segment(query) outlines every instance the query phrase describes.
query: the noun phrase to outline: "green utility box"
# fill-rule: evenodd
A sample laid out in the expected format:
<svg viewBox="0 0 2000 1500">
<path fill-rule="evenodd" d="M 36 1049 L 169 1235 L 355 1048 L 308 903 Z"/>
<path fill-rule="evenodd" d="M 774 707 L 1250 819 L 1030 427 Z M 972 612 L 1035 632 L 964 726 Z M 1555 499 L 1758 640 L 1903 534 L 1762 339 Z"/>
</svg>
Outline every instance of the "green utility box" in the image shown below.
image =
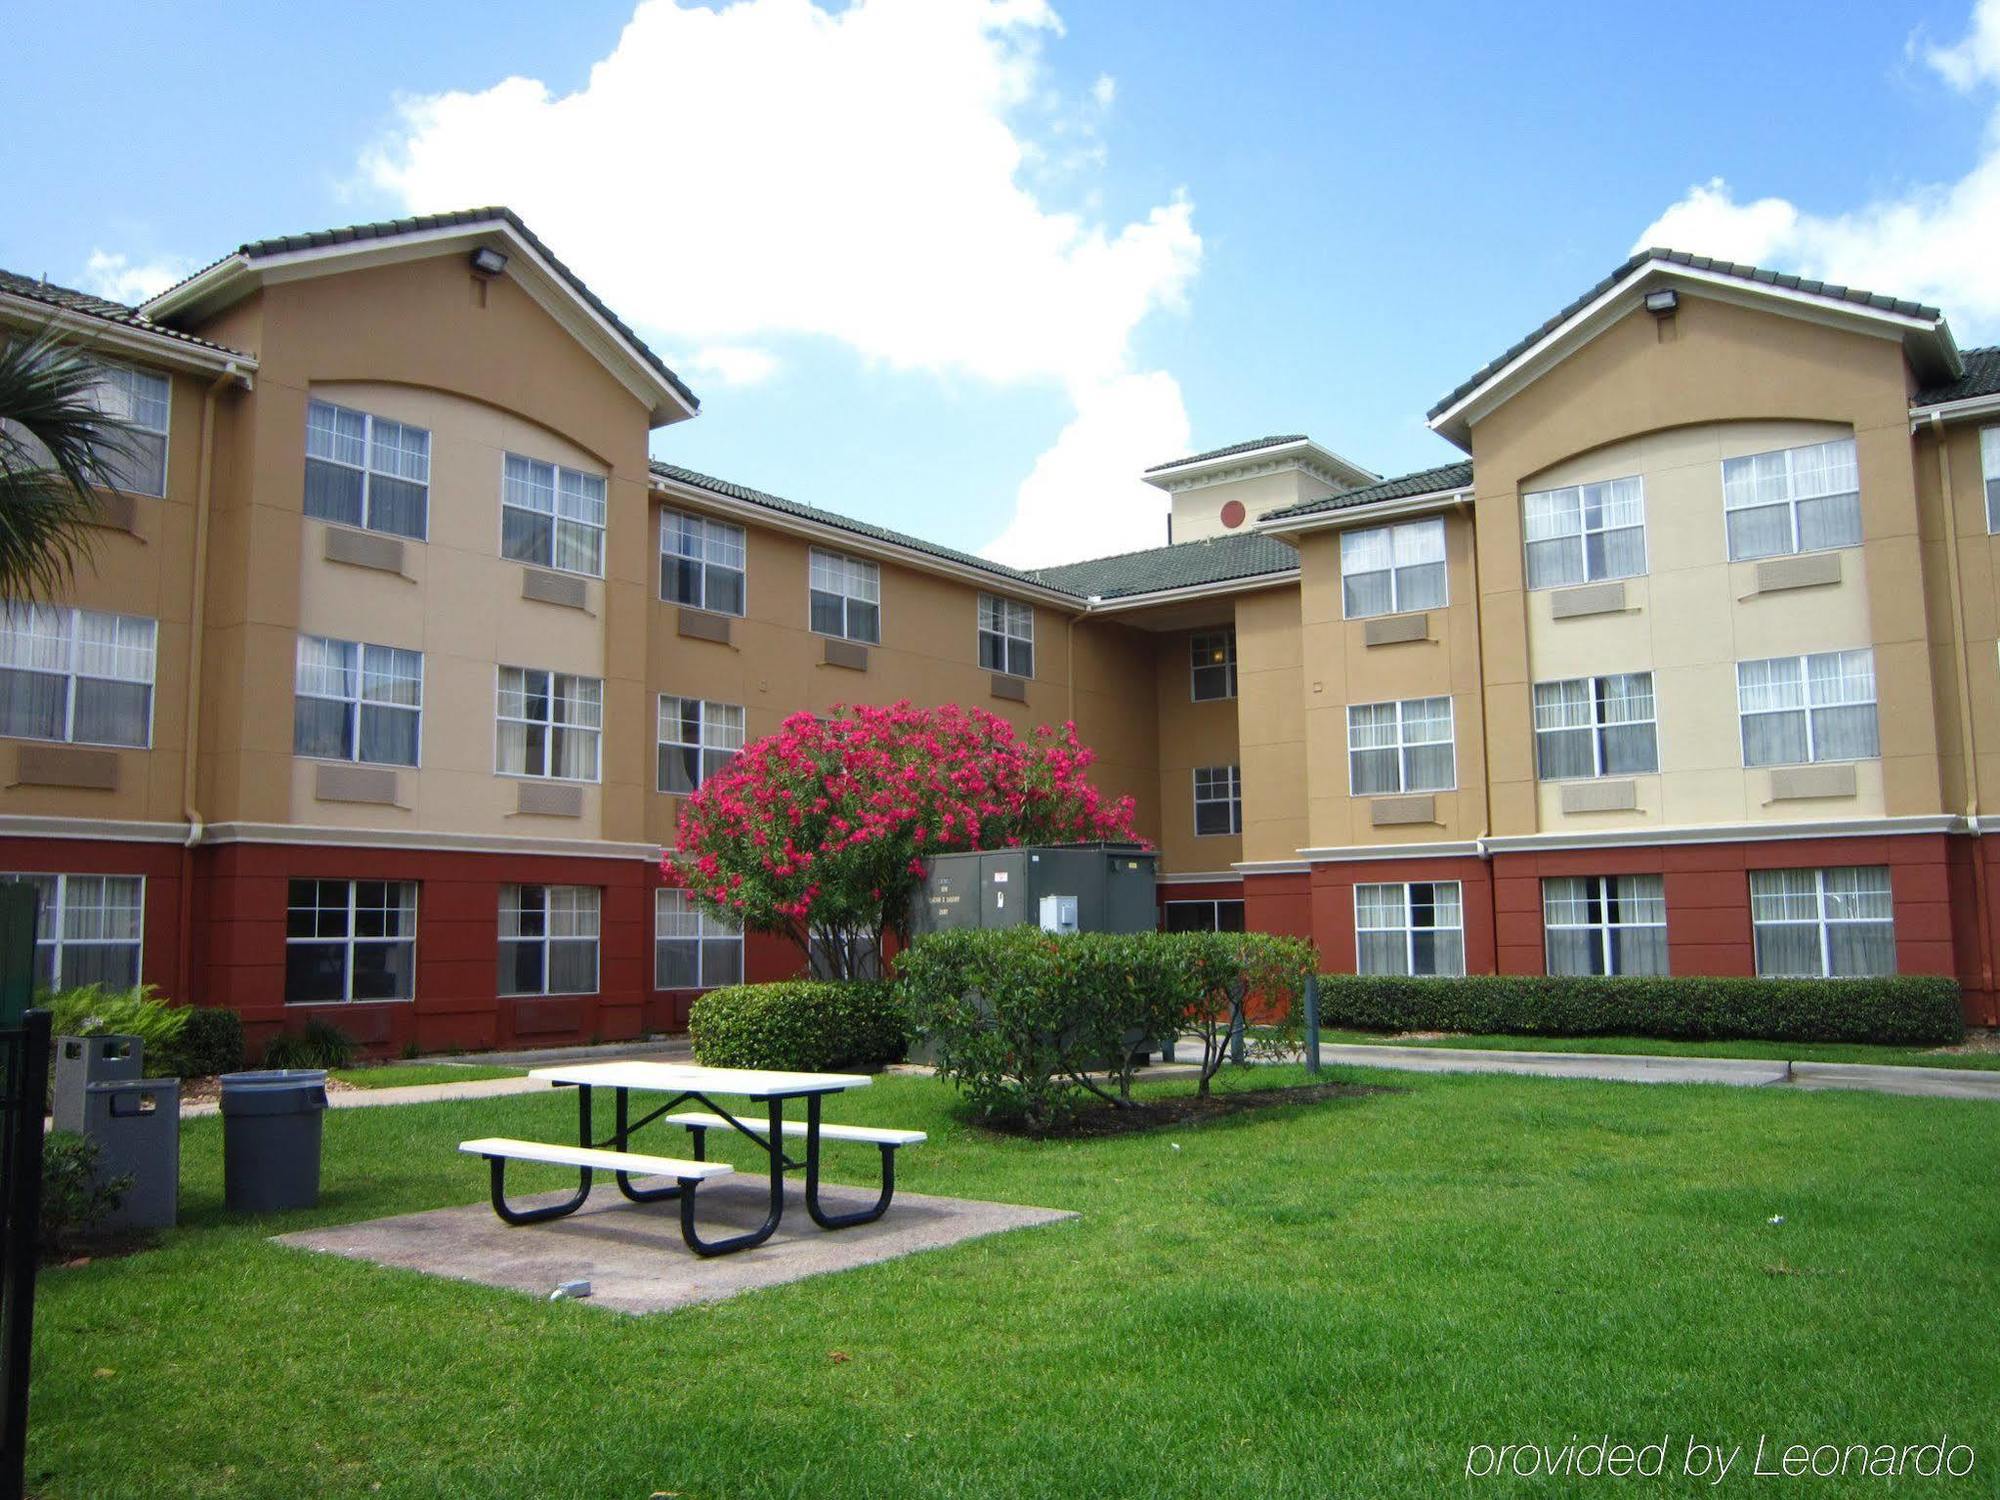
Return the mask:
<svg viewBox="0 0 2000 1500">
<path fill-rule="evenodd" d="M 922 897 L 915 915 L 916 935 L 942 931 L 1033 925 L 1052 932 L 1149 932 L 1157 928 L 1157 854 L 1130 844 L 1086 844 L 1031 847 L 938 855 L 929 859 Z"/>
</svg>

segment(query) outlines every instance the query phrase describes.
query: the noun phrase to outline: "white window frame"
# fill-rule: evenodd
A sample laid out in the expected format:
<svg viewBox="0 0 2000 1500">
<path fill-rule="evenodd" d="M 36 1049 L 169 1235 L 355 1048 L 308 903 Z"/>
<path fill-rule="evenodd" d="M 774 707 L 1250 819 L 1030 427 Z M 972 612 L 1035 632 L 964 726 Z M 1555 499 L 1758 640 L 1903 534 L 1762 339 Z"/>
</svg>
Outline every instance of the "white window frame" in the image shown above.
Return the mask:
<svg viewBox="0 0 2000 1500">
<path fill-rule="evenodd" d="M 325 523 L 423 542 L 427 540 L 431 493 L 430 476 L 432 433 L 429 429 L 316 397 L 309 399 L 307 415 L 306 463 L 318 462 L 359 473 L 362 477 L 362 519 L 357 523 L 306 513 L 308 518 Z M 377 476 L 401 483 L 421 484 L 423 490 L 422 527 L 415 534 L 376 524 L 373 481 Z M 334 456 L 312 452 L 313 410 L 316 406 L 362 420 L 363 463 L 356 465 Z M 423 477 L 420 482 L 411 475 L 377 467 L 376 427 L 379 423 L 421 436 Z"/>
<path fill-rule="evenodd" d="M 1859 503 L 1858 450 L 1854 455 L 1856 487 L 1853 491 L 1829 490 L 1803 494 L 1796 489 L 1796 455 L 1801 452 L 1843 444 L 1851 450 L 1855 449 L 1855 439 L 1851 436 L 1732 456 L 1721 461 L 1724 508 L 1725 552 L 1731 562 L 1747 562 L 1775 556 L 1799 555 L 1808 551 L 1836 551 L 1860 545 L 1863 539 Z M 1856 510 L 1855 540 L 1830 547 L 1803 548 L 1801 544 L 1798 509 L 1801 502 L 1845 496 L 1851 493 L 1854 497 Z M 1790 545 L 1785 551 L 1738 557 L 1728 523 L 1730 516 L 1739 511 L 1772 508 L 1780 504 L 1786 505 Z M 1731 501 L 1729 490 L 1729 465 L 1782 454 L 1785 459 L 1786 494 L 1782 500 Z"/>
<path fill-rule="evenodd" d="M 602 579 L 605 575 L 608 511 L 608 479 L 603 475 L 508 450 L 502 456 L 499 554 L 504 560 L 585 577 Z M 549 550 L 546 557 L 517 556 L 507 550 L 506 521 L 508 511 L 548 519 Z M 508 466 L 512 463 L 528 464 L 538 471 L 548 470 L 549 510 L 516 504 L 510 500 Z M 556 560 L 561 552 L 560 535 L 563 527 L 579 528 L 595 534 L 596 569 L 572 568 Z M 595 488 L 596 520 L 565 512 L 565 479 L 581 481 Z"/>
<path fill-rule="evenodd" d="M 660 597 L 663 603 L 739 618 L 747 613 L 747 534 L 743 526 L 671 507 L 663 507 L 660 516 Z M 700 569 L 700 599 L 691 603 L 669 595 L 667 588 L 667 567 L 674 561 L 687 561 Z M 740 603 L 734 608 L 721 608 L 709 601 L 711 569 L 736 574 Z M 693 544 L 700 549 L 696 552 L 685 552 L 668 545 L 678 523 L 694 528 Z"/>
<path fill-rule="evenodd" d="M 1552 976 L 1557 974 L 1552 962 L 1549 935 L 1558 932 L 1591 934 L 1603 969 L 1591 972 L 1614 977 L 1622 972 L 1614 966 L 1617 949 L 1614 938 L 1620 932 L 1657 930 L 1661 934 L 1662 952 L 1668 954 L 1664 875 L 1642 872 L 1622 874 L 1544 877 L 1540 882 L 1543 906 L 1545 972 Z M 1613 882 L 1651 880 L 1659 883 L 1659 921 L 1623 920 L 1627 896 L 1618 897 L 1621 920 L 1611 920 Z M 1554 920 L 1550 914 L 1551 886 L 1570 879 L 1584 883 L 1586 908 L 1593 904 L 1604 920 L 1598 921 L 1567 922 Z"/>
<path fill-rule="evenodd" d="M 883 609 L 880 565 L 873 560 L 822 547 L 811 547 L 808 560 L 808 627 L 813 634 L 832 639 L 840 639 L 863 645 L 879 645 L 881 641 Z M 824 594 L 841 602 L 841 629 L 836 631 L 821 630 L 813 621 L 814 594 Z M 814 581 L 814 565 L 822 561 L 839 566 L 842 584 L 838 591 L 819 587 Z M 871 636 L 855 635 L 851 608 L 857 604 L 872 607 L 875 612 L 875 633 Z M 873 598 L 855 591 L 857 569 L 872 588 Z"/>
<path fill-rule="evenodd" d="M 1529 590 L 1535 592 L 1645 576 L 1650 564 L 1643 475 L 1628 475 L 1522 493 L 1523 576 Z M 1627 531 L 1639 532 L 1640 565 L 1633 571 L 1592 570 L 1589 539 Z M 1573 540 L 1578 550 L 1579 576 L 1575 579 L 1541 583 L 1533 582 L 1532 547 Z M 1591 526 L 1585 492 L 1594 489 L 1609 491 L 1626 485 L 1634 486 L 1638 520 L 1612 525 L 1604 524 L 1604 510 L 1611 496 L 1599 501 L 1599 524 Z M 1576 496 L 1577 530 L 1535 537 L 1530 516 L 1537 503 L 1571 495 Z"/>
<path fill-rule="evenodd" d="M 1455 701 L 1450 694 L 1438 694 L 1420 698 L 1349 705 L 1347 714 L 1349 797 L 1371 797 L 1406 795 L 1424 795 L 1456 790 Z M 1409 785 L 1407 751 L 1439 744 L 1450 745 L 1452 774 L 1447 786 L 1413 788 Z M 1356 790 L 1355 757 L 1358 752 L 1396 750 L 1397 783 L 1395 787 L 1363 792 Z M 1396 742 L 1392 745 L 1357 746 L 1355 742 L 1356 710 L 1395 707 Z M 1411 706 L 1440 700 L 1447 704 L 1446 733 L 1442 739 L 1411 740 L 1408 736 L 1406 726 Z"/>
<path fill-rule="evenodd" d="M 37 970 L 42 949 L 51 952 L 49 991 L 54 992 L 71 987 L 63 975 L 66 950 L 77 948 L 130 948 L 134 950 L 134 984 L 143 983 L 145 951 L 146 877 L 140 874 L 26 871 L 0 873 L 0 883 L 53 882 L 52 899 L 39 904 L 36 930 Z M 136 934 L 131 938 L 83 938 L 70 936 L 67 930 L 71 911 L 85 909 L 101 912 L 115 909 L 100 899 L 94 906 L 80 907 L 71 899 L 72 882 L 98 883 L 100 890 L 109 881 L 128 881 L 137 883 Z"/>
<path fill-rule="evenodd" d="M 1032 605 L 993 594 L 981 593 L 978 597 L 978 644 L 981 666 L 988 670 L 1025 679 L 1034 677 L 1034 610 Z M 992 667 L 985 659 L 989 640 L 997 644 L 1001 665 Z M 1015 648 L 1026 649 L 1025 669 L 1016 668 Z"/>
<path fill-rule="evenodd" d="M 656 790 L 664 795 L 686 796 L 697 790 L 715 773 L 707 764 L 708 756 L 726 750 L 731 758 L 746 742 L 747 714 L 743 706 L 670 694 L 660 694 L 657 701 L 657 751 L 697 751 L 694 785 L 684 791 L 668 787 L 663 756 L 656 754 Z M 670 728 L 678 736 L 682 723 L 681 705 L 694 705 L 698 739 L 691 741 L 669 737 Z"/>
<path fill-rule="evenodd" d="M 2000 426 L 1988 426 L 1980 429 L 1980 439 L 1985 509 L 1989 534 L 2000 533 Z"/>
<path fill-rule="evenodd" d="M 25 734 L 10 737 L 53 743 L 99 745 L 128 749 L 151 749 L 156 708 L 158 621 L 149 617 L 60 606 L 7 601 L 0 604 L 0 631 L 15 634 L 23 621 L 32 626 L 39 617 L 53 617 L 57 627 L 54 632 L 28 630 L 28 638 L 61 645 L 62 666 L 5 666 L 0 669 L 38 676 L 61 677 L 65 680 L 64 730 L 59 738 Z M 81 740 L 76 737 L 77 684 L 83 681 L 143 685 L 147 690 L 145 738 L 137 744 L 114 741 Z M 115 645 L 112 649 L 121 656 L 143 657 L 145 676 L 108 676 L 80 671 L 82 645 L 78 626 L 85 617 L 145 625 L 151 637 L 144 645 Z"/>
<path fill-rule="evenodd" d="M 495 986 L 500 998 L 528 998 L 532 997 L 599 994 L 602 981 L 602 889 L 597 887 L 504 882 L 499 888 L 498 899 L 502 928 L 498 941 L 500 953 L 520 947 L 540 948 L 542 984 L 537 990 Z M 555 947 L 579 948 L 587 944 L 591 955 L 591 979 L 587 989 L 552 988 L 552 962 Z M 530 935 L 518 933 L 527 917 L 539 915 L 542 932 Z M 559 915 L 590 931 L 556 933 Z M 505 930 L 505 919 L 511 911 L 515 916 L 516 935 L 508 936 Z M 539 906 L 529 906 L 526 898 L 529 891 L 540 892 Z M 555 898 L 559 892 L 570 904 L 559 914 Z M 496 981 L 499 956 L 496 952 Z"/>
<path fill-rule="evenodd" d="M 1450 600 L 1449 565 L 1447 556 L 1444 518 L 1439 516 L 1375 527 L 1352 529 L 1340 533 L 1340 558 L 1342 614 L 1344 619 L 1372 618 L 1448 607 Z M 1349 610 L 1346 584 L 1350 577 L 1370 576 L 1386 572 L 1390 582 L 1390 606 L 1384 611 Z M 1405 604 L 1403 574 L 1416 567 L 1441 567 L 1442 595 L 1436 602 L 1414 605 Z M 1389 567 L 1354 570 L 1349 567 L 1350 554 L 1358 550 L 1362 542 L 1379 536 L 1386 539 L 1391 560 Z M 1435 536 L 1436 558 L 1420 562 L 1396 563 L 1399 542 L 1406 536 L 1414 537 L 1419 533 Z"/>
<path fill-rule="evenodd" d="M 560 781 L 575 784 L 601 783 L 603 739 L 603 680 L 579 674 L 503 664 L 496 669 L 496 697 L 495 774 L 526 779 Z M 501 726 L 511 722 L 548 730 L 543 739 L 542 769 L 508 770 L 502 763 Z M 526 678 L 538 675 L 548 680 L 542 695 L 550 705 L 548 719 L 519 717 L 502 712 L 505 674 L 511 671 L 524 674 L 523 698 L 534 696 L 526 690 Z M 554 773 L 556 730 L 574 734 L 589 733 L 593 739 L 592 771 L 588 777 L 566 777 Z M 587 725 L 555 717 L 558 702 L 583 702 L 581 698 L 561 690 L 564 683 L 574 685 L 587 683 L 596 685 L 597 724 Z"/>
<path fill-rule="evenodd" d="M 172 378 L 168 374 L 118 361 L 96 361 L 100 376 L 95 394 L 96 406 L 104 415 L 120 419 L 137 431 L 159 439 L 158 488 L 139 488 L 123 484 L 106 485 L 119 492 L 158 498 L 165 498 L 171 461 Z M 158 387 L 149 394 L 164 408 L 157 427 L 150 425 L 139 416 L 147 397 L 135 388 L 127 389 L 121 382 L 128 381 L 135 387 L 142 382 Z M 98 454 L 100 469 L 116 472 L 128 458 L 108 448 Z"/>
<path fill-rule="evenodd" d="M 1659 774 L 1658 717 L 1658 696 L 1651 669 L 1628 673 L 1606 673 L 1583 678 L 1561 679 L 1536 683 L 1530 691 L 1538 780 L 1556 782 Z M 1575 733 L 1586 728 L 1589 732 L 1592 754 L 1592 770 L 1585 776 L 1544 776 L 1541 766 L 1541 739 L 1544 734 Z M 1651 727 L 1653 734 L 1653 764 L 1649 770 L 1606 771 L 1605 763 L 1605 732 L 1611 728 L 1630 729 L 1641 725 Z M 1565 686 L 1573 682 L 1585 682 L 1592 718 L 1589 725 L 1542 725 L 1542 704 L 1535 701 L 1535 694 L 1540 688 Z M 1605 717 L 1606 685 L 1614 677 L 1647 678 L 1653 709 L 1651 718 L 1612 720 Z"/>
<path fill-rule="evenodd" d="M 295 667 L 295 697 L 348 705 L 352 709 L 346 753 L 338 757 L 316 756 L 297 749 L 295 720 L 294 756 L 307 759 L 417 769 L 422 765 L 424 652 L 401 648 L 315 636 L 302 632 L 298 638 L 298 657 Z M 400 712 L 413 712 L 417 718 L 416 759 L 410 762 L 366 760 L 361 755 L 361 718 L 364 705 Z M 340 647 L 351 655 L 353 665 L 348 670 L 355 686 L 352 697 L 307 691 L 301 679 L 306 670 L 305 651 L 309 640 Z M 367 660 L 370 652 L 391 652 L 416 658 L 417 668 L 414 679 L 398 676 L 398 681 L 414 681 L 418 700 L 414 705 L 369 696 Z"/>
<path fill-rule="evenodd" d="M 743 938 L 742 929 L 722 923 L 702 910 L 683 888 L 662 887 L 655 890 L 655 928 L 652 988 L 657 992 L 674 992 L 686 989 L 708 990 L 745 981 Z M 692 986 L 664 985 L 660 983 L 660 956 L 663 945 L 670 942 L 694 944 L 696 984 Z M 707 943 L 733 942 L 736 949 L 735 979 L 718 977 L 712 984 L 707 971 Z M 691 933 L 662 931 L 665 921 L 670 915 L 676 919 L 691 919 L 694 925 Z M 679 909 L 669 912 L 677 902 Z"/>
<path fill-rule="evenodd" d="M 291 880 L 311 881 L 315 884 L 344 883 L 346 887 L 346 930 L 343 937 L 292 937 L 288 930 L 285 938 L 287 949 L 294 945 L 326 946 L 338 944 L 343 950 L 344 994 L 337 1000 L 294 1000 L 285 993 L 284 1005 L 306 1007 L 340 1004 L 406 1004 L 414 1002 L 418 976 L 417 941 L 419 926 L 420 882 L 367 878 L 323 877 L 298 876 L 287 879 L 287 927 L 289 923 Z M 355 951 L 360 946 L 396 946 L 404 944 L 410 946 L 409 994 L 356 1000 L 354 995 Z M 356 936 L 358 885 L 365 883 L 409 888 L 410 931 L 408 937 L 378 938 Z"/>
<path fill-rule="evenodd" d="M 1247 913 L 1243 897 L 1230 898 L 1170 898 L 1162 903 L 1161 926 L 1163 931 L 1187 931 L 1234 932 L 1247 930 L 1247 922 L 1239 926 L 1225 929 L 1219 922 L 1220 908 L 1231 905 Z M 1175 909 L 1206 908 L 1209 915 L 1209 925 L 1202 928 L 1174 928 L 1168 923 L 1167 914 Z"/>
<path fill-rule="evenodd" d="M 1404 939 L 1403 968 L 1395 977 L 1430 978 L 1465 977 L 1465 914 L 1463 884 L 1456 880 L 1404 882 L 1358 882 L 1353 889 L 1354 928 L 1356 935 L 1356 973 L 1362 973 L 1360 933 L 1401 933 Z M 1456 932 L 1458 936 L 1458 967 L 1454 974 L 1419 975 L 1415 968 L 1416 934 L 1420 932 Z M 1436 923 L 1420 928 L 1414 925 L 1411 889 L 1420 884 L 1435 888 L 1450 887 L 1457 891 L 1457 925 L 1451 926 Z M 1399 893 L 1399 925 L 1363 925 L 1364 907 L 1363 892 L 1391 889 Z M 1437 909 L 1433 898 L 1433 913 Z"/>
<path fill-rule="evenodd" d="M 1843 651 L 1821 652 L 1741 661 L 1737 663 L 1739 736 L 1739 755 L 1744 768 L 1831 763 L 1851 764 L 1880 759 L 1879 685 L 1875 679 L 1872 647 Z M 1873 755 L 1853 757 L 1820 756 L 1814 724 L 1815 711 L 1864 706 L 1876 710 L 1877 749 Z M 1806 733 L 1806 759 L 1802 761 L 1752 761 L 1748 755 L 1747 719 L 1753 716 L 1774 717 L 1783 714 L 1803 714 Z M 1746 667 L 1789 661 L 1799 662 L 1801 704 L 1796 707 L 1748 710 L 1742 704 L 1746 687 L 1742 674 Z M 1871 695 L 1867 698 L 1819 702 L 1813 701 L 1813 680 L 1809 663 L 1817 659 L 1864 655 L 1868 660 Z"/>
<path fill-rule="evenodd" d="M 1758 876 L 1799 873 L 1796 869 L 1749 871 L 1753 950 L 1753 956 L 1757 951 L 1756 938 L 1759 927 L 1814 927 L 1817 933 L 1820 972 L 1810 975 L 1789 975 L 1767 974 L 1759 963 L 1758 977 L 1809 978 L 1875 978 L 1883 975 L 1854 976 L 1836 975 L 1832 972 L 1832 928 L 1840 926 L 1889 926 L 1890 932 L 1891 976 L 1897 972 L 1896 933 L 1893 881 L 1888 866 L 1844 866 L 1813 868 L 1815 913 L 1812 919 L 1781 918 L 1759 921 L 1756 914 Z M 1890 904 L 1889 918 L 1829 916 L 1828 910 L 1827 875 L 1838 869 L 1881 871 Z"/>
<path fill-rule="evenodd" d="M 1239 688 L 1236 632 L 1234 625 L 1192 632 L 1189 638 L 1190 664 L 1190 694 L 1192 702 L 1219 702 L 1236 700 Z M 1201 675 L 1203 671 L 1222 672 L 1227 691 L 1220 694 L 1204 694 L 1200 691 Z M 1222 640 L 1225 657 L 1224 661 L 1202 660 L 1202 642 Z"/>
<path fill-rule="evenodd" d="M 1192 768 L 1193 818 L 1192 826 L 1196 837 L 1224 837 L 1241 835 L 1242 829 L 1242 786 L 1240 765 L 1218 765 Z M 1229 827 L 1222 830 L 1203 830 L 1201 826 L 1201 812 L 1204 806 L 1227 806 Z M 1208 781 L 1205 795 L 1204 778 Z"/>
</svg>

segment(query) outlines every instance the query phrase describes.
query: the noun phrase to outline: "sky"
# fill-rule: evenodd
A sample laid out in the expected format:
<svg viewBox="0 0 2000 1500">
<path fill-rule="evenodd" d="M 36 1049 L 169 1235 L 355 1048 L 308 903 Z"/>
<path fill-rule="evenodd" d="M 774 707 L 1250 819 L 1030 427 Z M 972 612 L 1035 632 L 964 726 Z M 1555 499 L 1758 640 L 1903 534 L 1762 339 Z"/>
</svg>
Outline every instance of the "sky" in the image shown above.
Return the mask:
<svg viewBox="0 0 2000 1500">
<path fill-rule="evenodd" d="M 1665 244 L 1937 303 L 1963 345 L 2000 341 L 2000 0 L 1514 6 L 1110 0 L 740 0 L 703 7 L 681 0 L 499 0 L 311 6 L 13 1 L 0 78 L 6 158 L 0 266 L 133 302 L 251 238 L 506 202 L 696 389 L 702 415 L 653 434 L 655 457 L 1023 566 L 1132 550 L 1164 542 L 1166 498 L 1137 477 L 1147 465 L 1260 435 L 1302 432 L 1365 468 L 1391 475 L 1457 458 L 1422 415 L 1440 395 L 1645 244 Z"/>
</svg>

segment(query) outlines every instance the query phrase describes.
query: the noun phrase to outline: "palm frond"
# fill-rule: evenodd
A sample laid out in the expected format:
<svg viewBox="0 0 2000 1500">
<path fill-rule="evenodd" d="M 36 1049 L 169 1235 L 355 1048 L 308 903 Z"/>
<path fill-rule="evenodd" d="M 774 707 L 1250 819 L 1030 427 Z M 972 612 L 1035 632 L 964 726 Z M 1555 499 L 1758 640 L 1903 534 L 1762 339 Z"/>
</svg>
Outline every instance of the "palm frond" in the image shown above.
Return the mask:
<svg viewBox="0 0 2000 1500">
<path fill-rule="evenodd" d="M 101 368 L 82 344 L 50 327 L 33 338 L 0 345 L 0 599 L 48 598 L 62 592 L 95 545 L 89 526 L 99 511 L 98 490 L 116 485 L 117 465 L 134 453 L 130 424 L 100 408 Z"/>
</svg>

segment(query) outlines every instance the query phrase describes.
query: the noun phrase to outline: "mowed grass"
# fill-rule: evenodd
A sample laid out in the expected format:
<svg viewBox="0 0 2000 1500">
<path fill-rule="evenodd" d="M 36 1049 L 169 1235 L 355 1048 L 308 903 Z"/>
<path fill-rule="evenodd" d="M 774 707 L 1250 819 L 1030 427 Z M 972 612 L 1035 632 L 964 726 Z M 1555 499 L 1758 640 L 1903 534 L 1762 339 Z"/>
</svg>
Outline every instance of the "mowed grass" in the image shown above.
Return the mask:
<svg viewBox="0 0 2000 1500">
<path fill-rule="evenodd" d="M 1977 1450 L 1975 1477 L 1948 1492 L 1992 1494 L 2000 1450 L 1998 1109 L 1979 1103 L 1836 1094 L 1328 1071 L 1394 1090 L 1083 1144 L 995 1138 L 963 1122 L 949 1089 L 925 1077 L 887 1077 L 836 1104 L 834 1118 L 928 1129 L 899 1172 L 907 1189 L 1076 1209 L 1082 1218 L 642 1319 L 303 1253 L 266 1242 L 273 1231 L 484 1199 L 485 1167 L 452 1149 L 467 1135 L 565 1136 L 575 1118 L 568 1093 L 329 1113 L 322 1207 L 257 1224 L 222 1214 L 218 1121 L 187 1124 L 182 1228 L 156 1252 L 45 1274 L 37 1331 L 30 1491 L 45 1497 L 266 1496 L 850 1497 L 1405 1496 L 1565 1493 L 1561 1483 L 1464 1479 L 1467 1445 L 1603 1434 L 1683 1448 L 1687 1440 L 1924 1443 L 1945 1429 Z M 869 1153 L 844 1147 L 831 1175 L 865 1181 Z M 1815 1481 L 1814 1494 L 1879 1493 L 1881 1481 Z M 1298 1081 L 1297 1071 L 1257 1069 L 1230 1082 Z"/>
<path fill-rule="evenodd" d="M 358 1087 L 374 1089 L 495 1079 L 521 1076 L 527 1070 L 514 1067 L 480 1064 L 398 1062 L 329 1070 L 330 1078 Z"/>
<path fill-rule="evenodd" d="M 1322 1032 L 1323 1042 L 1417 1047 L 1660 1056 L 1681 1056 L 1854 1063 L 2000 1071 L 2000 1050 L 1954 1051 L 1929 1047 L 1842 1043 L 1813 1043 L 1748 1040 L 1715 1041 L 1614 1036 L 1565 1037 L 1503 1034 L 1385 1034 L 1329 1029 Z"/>
</svg>

